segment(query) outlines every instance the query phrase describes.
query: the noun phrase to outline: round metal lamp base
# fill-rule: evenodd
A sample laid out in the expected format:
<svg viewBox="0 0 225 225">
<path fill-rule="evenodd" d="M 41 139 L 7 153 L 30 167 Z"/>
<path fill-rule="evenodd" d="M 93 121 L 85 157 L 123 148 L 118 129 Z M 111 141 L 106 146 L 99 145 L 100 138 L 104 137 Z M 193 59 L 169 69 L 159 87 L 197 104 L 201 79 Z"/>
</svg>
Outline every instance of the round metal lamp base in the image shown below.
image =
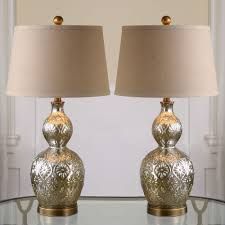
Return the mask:
<svg viewBox="0 0 225 225">
<path fill-rule="evenodd" d="M 70 208 L 60 208 L 56 209 L 50 208 L 44 208 L 40 206 L 39 205 L 37 210 L 40 215 L 52 217 L 55 216 L 69 216 L 77 213 L 78 209 L 77 211 L 77 203 L 74 207 Z"/>
<path fill-rule="evenodd" d="M 147 212 L 150 214 L 156 216 L 180 216 L 187 213 L 187 208 L 186 206 L 181 208 L 165 209 L 161 208 L 157 208 L 151 207 L 148 203 Z"/>
</svg>

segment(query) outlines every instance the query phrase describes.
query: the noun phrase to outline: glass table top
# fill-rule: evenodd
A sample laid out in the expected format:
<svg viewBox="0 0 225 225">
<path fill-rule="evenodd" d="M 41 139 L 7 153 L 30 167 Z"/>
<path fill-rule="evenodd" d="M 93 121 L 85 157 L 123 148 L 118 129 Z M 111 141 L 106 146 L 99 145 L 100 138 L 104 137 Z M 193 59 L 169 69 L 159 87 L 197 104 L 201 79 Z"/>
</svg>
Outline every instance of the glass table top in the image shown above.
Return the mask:
<svg viewBox="0 0 225 225">
<path fill-rule="evenodd" d="M 185 215 L 177 217 L 158 217 L 147 214 L 147 201 L 143 198 L 121 198 L 99 197 L 83 197 L 78 202 L 78 214 L 67 217 L 48 217 L 42 216 L 37 213 L 37 209 L 38 203 L 35 197 L 25 197 L 21 198 L 13 199 L 0 202 L 0 225 L 69 225 L 172 225 L 176 224 L 183 225 L 210 225 L 215 224 L 213 225 L 225 224 L 225 202 L 211 199 L 195 197 L 190 197 L 187 203 L 188 209 L 188 213 Z"/>
</svg>

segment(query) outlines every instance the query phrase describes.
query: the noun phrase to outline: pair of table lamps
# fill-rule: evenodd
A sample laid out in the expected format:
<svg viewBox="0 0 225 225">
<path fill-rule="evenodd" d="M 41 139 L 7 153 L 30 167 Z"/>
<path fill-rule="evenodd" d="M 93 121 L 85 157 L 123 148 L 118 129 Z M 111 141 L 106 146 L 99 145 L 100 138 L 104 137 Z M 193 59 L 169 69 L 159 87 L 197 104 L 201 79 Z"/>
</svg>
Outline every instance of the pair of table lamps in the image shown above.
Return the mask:
<svg viewBox="0 0 225 225">
<path fill-rule="evenodd" d="M 85 170 L 82 161 L 78 155 L 66 146 L 72 135 L 73 129 L 71 122 L 64 112 L 63 107 L 64 103 L 60 97 L 80 97 L 101 96 L 109 94 L 108 80 L 102 26 L 84 26 L 62 25 L 63 18 L 57 15 L 54 19 L 54 25 L 46 26 L 19 26 L 15 28 L 11 57 L 7 90 L 7 95 L 45 97 L 54 97 L 51 113 L 45 121 L 43 127 L 43 134 L 49 145 L 48 149 L 40 153 L 33 161 L 31 171 L 31 181 L 34 192 L 39 202 L 38 210 L 40 214 L 50 216 L 62 216 L 71 215 L 77 212 L 77 202 L 83 186 Z M 163 97 L 160 115 L 153 121 L 152 133 L 159 146 L 148 154 L 142 162 L 140 173 L 143 190 L 148 202 L 148 212 L 153 215 L 168 216 L 177 216 L 186 213 L 186 201 L 193 185 L 194 173 L 193 165 L 189 158 L 181 151 L 174 147 L 182 134 L 182 127 L 180 122 L 173 112 L 173 102 L 170 97 L 210 96 L 217 94 L 217 86 L 209 28 L 202 26 L 176 26 L 170 25 L 171 21 L 170 17 L 164 16 L 162 20 L 163 25 L 139 26 L 126 26 L 122 28 L 122 35 L 115 95 L 138 97 Z"/>
</svg>

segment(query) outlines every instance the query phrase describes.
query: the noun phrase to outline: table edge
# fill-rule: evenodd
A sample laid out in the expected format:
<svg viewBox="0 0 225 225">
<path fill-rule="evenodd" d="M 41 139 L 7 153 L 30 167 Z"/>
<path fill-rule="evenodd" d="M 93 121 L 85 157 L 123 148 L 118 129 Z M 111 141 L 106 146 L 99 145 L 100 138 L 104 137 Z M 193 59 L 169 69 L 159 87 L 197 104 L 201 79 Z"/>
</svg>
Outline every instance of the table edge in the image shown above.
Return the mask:
<svg viewBox="0 0 225 225">
<path fill-rule="evenodd" d="M 145 200 L 145 197 L 141 196 L 82 196 L 78 199 L 81 200 L 106 200 L 117 201 L 121 200 L 122 201 L 141 201 Z M 225 201 L 220 199 L 216 199 L 208 197 L 200 196 L 191 196 L 193 195 L 189 196 L 189 199 L 201 199 L 206 200 L 213 201 L 225 204 Z M 0 204 L 12 201 L 35 198 L 35 196 L 31 195 L 33 196 L 22 196 L 14 198 L 4 199 L 0 201 Z"/>
</svg>

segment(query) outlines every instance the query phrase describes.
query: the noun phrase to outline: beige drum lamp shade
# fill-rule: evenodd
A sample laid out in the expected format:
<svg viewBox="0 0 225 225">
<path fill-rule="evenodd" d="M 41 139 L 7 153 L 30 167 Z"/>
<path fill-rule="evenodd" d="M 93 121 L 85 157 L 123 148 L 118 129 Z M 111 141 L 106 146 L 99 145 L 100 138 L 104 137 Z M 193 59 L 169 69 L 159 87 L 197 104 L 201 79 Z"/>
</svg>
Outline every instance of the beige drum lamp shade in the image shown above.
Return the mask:
<svg viewBox="0 0 225 225">
<path fill-rule="evenodd" d="M 63 25 L 60 26 L 52 25 L 50 26 L 17 26 L 15 29 L 9 71 L 9 77 L 8 81 L 7 94 L 18 96 L 60 97 L 79 97 L 100 96 L 109 94 L 108 79 L 105 55 L 102 26 L 85 26 Z"/>
<path fill-rule="evenodd" d="M 144 26 L 124 26 L 122 29 L 122 35 L 117 78 L 115 94 L 125 96 L 150 97 L 178 97 L 201 96 L 212 96 L 217 94 L 217 85 L 209 27 L 205 26 L 167 26 L 148 25 Z"/>
</svg>

